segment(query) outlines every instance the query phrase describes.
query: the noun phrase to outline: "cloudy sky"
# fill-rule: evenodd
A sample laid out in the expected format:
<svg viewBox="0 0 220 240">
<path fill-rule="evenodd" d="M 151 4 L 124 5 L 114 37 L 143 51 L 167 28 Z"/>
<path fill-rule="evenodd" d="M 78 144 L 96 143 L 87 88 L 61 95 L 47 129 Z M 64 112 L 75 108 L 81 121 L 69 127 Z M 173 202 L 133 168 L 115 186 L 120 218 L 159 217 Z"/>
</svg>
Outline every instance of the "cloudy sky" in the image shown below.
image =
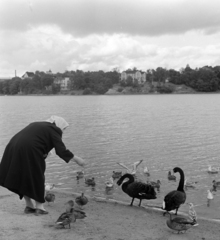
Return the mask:
<svg viewBox="0 0 220 240">
<path fill-rule="evenodd" d="M 110 71 L 116 67 L 121 71 L 135 67 L 143 71 L 160 67 L 179 70 L 189 64 L 191 68 L 201 67 L 206 65 L 215 66 L 220 65 L 220 0 L 214 0 L 95 0 L 0 0 L 0 77 L 13 77 L 16 71 L 18 76 L 22 76 L 27 71 L 46 71 L 50 70 L 54 73 L 70 70 L 97 71 L 97 70 Z"/>
</svg>

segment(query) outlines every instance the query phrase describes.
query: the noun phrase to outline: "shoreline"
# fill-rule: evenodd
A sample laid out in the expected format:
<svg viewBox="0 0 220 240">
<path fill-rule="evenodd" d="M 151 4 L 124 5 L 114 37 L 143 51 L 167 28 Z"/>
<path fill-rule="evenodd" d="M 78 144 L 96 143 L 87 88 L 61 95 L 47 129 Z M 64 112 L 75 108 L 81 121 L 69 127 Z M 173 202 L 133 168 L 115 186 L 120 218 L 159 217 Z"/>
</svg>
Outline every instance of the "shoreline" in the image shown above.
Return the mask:
<svg viewBox="0 0 220 240">
<path fill-rule="evenodd" d="M 22 94 L 8 95 L 0 94 L 0 96 L 8 96 L 6 97 L 15 96 L 23 97 L 32 96 L 40 96 L 38 97 L 45 96 L 58 96 L 56 97 L 63 96 L 99 96 L 129 96 L 146 95 L 195 95 L 202 94 L 207 95 L 220 94 L 220 92 L 193 92 L 195 93 L 189 92 L 184 93 L 178 92 L 174 92 L 176 93 L 117 93 L 107 94 L 109 93 L 101 94 L 69 94 L 71 93 L 65 94 Z"/>
<path fill-rule="evenodd" d="M 37 216 L 30 214 L 23 214 L 24 206 L 24 200 L 20 201 L 17 195 L 0 186 L 0 200 L 1 202 L 0 215 L 4 220 L 0 226 L 0 240 L 7 240 L 40 239 L 48 240 L 57 239 L 62 239 L 69 240 L 71 239 L 84 240 L 151 240 L 155 239 L 162 240 L 176 240 L 180 239 L 189 240 L 199 240 L 197 239 L 215 240 L 219 238 L 220 232 L 220 222 L 205 220 L 198 217 L 198 222 L 199 226 L 191 228 L 185 234 L 177 234 L 172 232 L 166 225 L 166 221 L 169 216 L 162 217 L 163 210 L 136 206 L 131 207 L 126 203 L 118 201 L 108 200 L 98 197 L 88 197 L 89 201 L 87 205 L 84 206 L 84 210 L 87 216 L 85 219 L 77 219 L 75 223 L 71 223 L 71 228 L 60 229 L 55 226 L 55 222 L 59 216 L 64 210 L 64 203 L 80 195 L 77 193 L 68 193 L 64 191 L 56 190 L 52 191 L 56 196 L 55 202 L 50 204 L 45 203 L 45 208 L 49 211 L 48 215 Z M 183 215 L 181 212 L 177 215 Z"/>
<path fill-rule="evenodd" d="M 125 206 L 127 206 L 130 204 L 127 202 L 111 199 L 107 199 L 103 197 L 99 197 L 86 195 L 87 198 L 93 200 L 97 201 L 98 202 L 102 202 L 108 204 L 117 204 Z M 146 206 L 145 204 L 145 206 L 141 206 L 143 209 L 148 210 L 152 210 L 156 212 L 162 213 L 165 211 L 161 208 L 157 206 L 151 205 Z M 215 222 L 220 224 L 220 218 L 218 219 L 212 218 L 208 218 L 200 216 L 197 216 L 198 221 L 199 220 L 202 220 L 211 222 Z M 67 191 L 59 190 L 57 188 L 56 192 L 58 192 L 66 194 L 71 194 Z M 188 216 L 188 214 L 184 212 L 178 211 L 178 215 L 187 216 Z M 72 195 L 75 197 L 80 196 L 80 193 L 73 192 Z"/>
</svg>

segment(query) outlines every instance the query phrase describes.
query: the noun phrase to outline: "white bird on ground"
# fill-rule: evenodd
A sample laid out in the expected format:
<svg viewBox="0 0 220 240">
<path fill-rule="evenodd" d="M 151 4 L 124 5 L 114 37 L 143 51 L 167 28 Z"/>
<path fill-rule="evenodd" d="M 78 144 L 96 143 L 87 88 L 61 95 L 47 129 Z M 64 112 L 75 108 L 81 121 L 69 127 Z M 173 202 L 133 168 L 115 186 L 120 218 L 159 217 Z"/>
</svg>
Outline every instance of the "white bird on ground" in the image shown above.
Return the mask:
<svg viewBox="0 0 220 240">
<path fill-rule="evenodd" d="M 197 222 L 197 215 L 195 210 L 194 207 L 193 203 L 188 203 L 189 207 L 189 209 L 188 213 L 189 217 L 193 222 Z"/>
<path fill-rule="evenodd" d="M 212 201 L 214 197 L 211 190 L 207 190 L 207 194 L 208 192 L 207 197 L 207 205 L 209 208 L 211 201 L 211 199 Z"/>
<path fill-rule="evenodd" d="M 150 173 L 147 167 L 148 166 L 145 166 L 143 171 L 145 175 L 150 176 Z"/>
<path fill-rule="evenodd" d="M 208 194 L 207 193 L 207 198 L 208 200 L 212 200 L 214 198 L 212 192 L 209 190 L 207 190 Z"/>
<path fill-rule="evenodd" d="M 133 175 L 135 175 L 137 171 L 137 167 L 141 164 L 143 160 L 138 160 L 140 161 L 137 161 L 132 164 L 132 168 L 128 168 L 127 166 L 122 163 L 116 163 L 118 164 L 127 170 L 127 173 L 129 173 Z"/>
</svg>

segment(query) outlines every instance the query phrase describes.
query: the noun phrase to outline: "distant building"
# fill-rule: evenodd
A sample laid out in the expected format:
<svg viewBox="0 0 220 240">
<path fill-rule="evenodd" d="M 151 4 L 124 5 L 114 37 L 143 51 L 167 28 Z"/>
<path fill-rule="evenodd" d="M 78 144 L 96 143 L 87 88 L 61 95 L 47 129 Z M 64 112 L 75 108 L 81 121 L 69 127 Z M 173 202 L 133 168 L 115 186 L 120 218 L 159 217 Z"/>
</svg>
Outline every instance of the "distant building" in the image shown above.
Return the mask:
<svg viewBox="0 0 220 240">
<path fill-rule="evenodd" d="M 54 80 L 54 84 L 56 84 L 60 85 L 60 89 L 61 91 L 65 91 L 69 90 L 69 88 L 70 78 L 68 77 L 57 76 Z"/>
<path fill-rule="evenodd" d="M 46 72 L 46 74 L 51 75 L 53 75 L 52 71 L 50 70 Z"/>
<path fill-rule="evenodd" d="M 22 79 L 31 78 L 32 79 L 35 75 L 33 72 L 27 72 L 21 77 Z"/>
<path fill-rule="evenodd" d="M 127 71 L 123 71 L 121 74 L 121 81 L 128 80 L 126 79 L 130 76 L 133 80 L 133 83 L 136 79 L 137 80 L 139 84 L 144 83 L 146 80 L 146 72 L 141 71 L 137 70 L 125 70 Z"/>
</svg>

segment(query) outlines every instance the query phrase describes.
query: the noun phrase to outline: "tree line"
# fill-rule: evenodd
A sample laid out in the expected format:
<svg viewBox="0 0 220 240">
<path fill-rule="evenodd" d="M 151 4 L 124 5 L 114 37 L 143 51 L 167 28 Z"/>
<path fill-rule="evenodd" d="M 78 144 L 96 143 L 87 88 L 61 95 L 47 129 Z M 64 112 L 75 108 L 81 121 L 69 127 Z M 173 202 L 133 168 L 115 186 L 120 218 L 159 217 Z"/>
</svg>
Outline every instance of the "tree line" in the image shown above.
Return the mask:
<svg viewBox="0 0 220 240">
<path fill-rule="evenodd" d="M 105 94 L 115 84 L 120 84 L 121 87 L 130 86 L 136 88 L 140 88 L 140 84 L 136 80 L 134 81 L 130 78 L 124 81 L 120 81 L 120 75 L 119 71 L 115 70 L 107 72 L 101 71 L 91 71 L 85 72 L 81 70 L 75 71 L 67 71 L 64 73 L 58 73 L 53 75 L 38 71 L 36 71 L 33 78 L 28 78 L 22 79 L 19 77 L 15 77 L 9 80 L 0 81 L 0 94 L 8 95 L 25 94 L 56 94 L 60 92 L 60 85 L 53 82 L 56 77 L 69 77 L 70 81 L 68 87 L 69 91 L 74 90 L 82 90 L 84 94 L 90 94 L 94 93 L 99 94 Z M 196 92 L 215 92 L 220 90 L 220 66 L 210 67 L 212 66 L 205 66 L 201 68 L 192 69 L 188 64 L 187 66 L 179 71 L 172 69 L 167 69 L 160 67 L 153 69 L 148 69 L 146 72 L 146 82 L 153 84 L 155 81 L 157 84 L 158 92 L 169 93 L 173 91 L 165 85 L 167 81 L 174 84 L 179 85 L 183 84 L 194 89 Z M 136 71 L 136 68 L 132 69 Z"/>
<path fill-rule="evenodd" d="M 53 75 L 42 72 L 36 71 L 32 78 L 28 78 L 22 79 L 19 77 L 15 77 L 11 79 L 2 81 L 0 83 L 0 94 L 10 95 L 21 94 L 56 94 L 60 92 L 60 85 L 53 82 L 57 78 L 63 78 L 68 77 L 70 81 L 68 87 L 69 91 L 74 90 L 83 90 L 83 94 L 90 94 L 92 93 L 103 94 L 109 90 L 114 84 L 119 83 L 119 79 L 120 75 L 117 71 L 105 72 L 101 71 L 93 72 L 84 72 L 80 70 L 75 71 L 67 71 L 64 73 L 58 73 Z"/>
</svg>

